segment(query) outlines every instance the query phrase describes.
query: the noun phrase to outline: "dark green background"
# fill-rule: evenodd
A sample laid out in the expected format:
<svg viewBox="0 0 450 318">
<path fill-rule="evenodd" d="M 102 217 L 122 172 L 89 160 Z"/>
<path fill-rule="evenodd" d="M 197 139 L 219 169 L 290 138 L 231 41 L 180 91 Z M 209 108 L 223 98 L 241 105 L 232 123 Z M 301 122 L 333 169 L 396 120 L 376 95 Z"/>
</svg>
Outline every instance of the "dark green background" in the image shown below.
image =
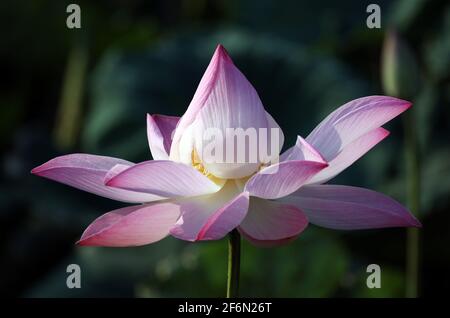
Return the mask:
<svg viewBox="0 0 450 318">
<path fill-rule="evenodd" d="M 34 167 L 58 155 L 76 152 L 85 152 L 119 157 L 133 161 L 150 159 L 145 128 L 145 113 L 181 115 L 186 108 L 217 44 L 222 43 L 241 70 L 256 88 L 265 106 L 281 125 L 286 136 L 285 147 L 293 144 L 298 134 L 306 136 L 325 115 L 348 100 L 367 95 L 383 94 L 380 73 L 381 49 L 387 28 L 395 28 L 412 49 L 420 75 L 419 89 L 411 97 L 418 120 L 416 130 L 419 135 L 422 170 L 421 239 L 420 294 L 428 297 L 447 295 L 450 290 L 449 208 L 450 172 L 449 118 L 450 82 L 450 6 L 448 1 L 376 1 L 381 6 L 382 29 L 367 29 L 366 1 L 274 1 L 262 0 L 240 1 L 76 1 L 81 6 L 82 30 L 66 29 L 66 1 L 7 1 L 0 2 L 0 293 L 10 296 L 41 297 L 81 297 L 126 296 L 130 297 L 221 296 L 225 295 L 227 240 L 193 244 L 169 238 L 149 246 L 133 248 L 78 248 L 73 245 L 88 224 L 99 215 L 123 205 L 33 176 L 28 172 Z M 242 296 L 311 297 L 403 297 L 405 287 L 405 229 L 393 229 L 347 232 L 327 230 L 311 226 L 295 242 L 285 247 L 264 249 L 243 244 L 241 288 Z M 388 194 L 405 204 L 406 187 L 402 117 L 386 125 L 392 135 L 332 182 L 370 188 Z M 81 264 L 83 288 L 71 290 L 66 287 L 66 266 L 72 263 Z M 372 263 L 380 264 L 382 271 L 382 289 L 366 289 L 366 266 Z"/>
</svg>

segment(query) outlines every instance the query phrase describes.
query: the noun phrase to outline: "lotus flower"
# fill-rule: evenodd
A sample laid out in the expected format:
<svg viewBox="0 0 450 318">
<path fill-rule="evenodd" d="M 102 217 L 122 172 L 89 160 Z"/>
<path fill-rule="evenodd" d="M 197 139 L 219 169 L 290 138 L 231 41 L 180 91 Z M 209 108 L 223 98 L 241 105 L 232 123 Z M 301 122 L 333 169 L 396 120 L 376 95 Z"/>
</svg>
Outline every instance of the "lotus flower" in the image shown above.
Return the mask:
<svg viewBox="0 0 450 318">
<path fill-rule="evenodd" d="M 78 243 L 82 245 L 119 247 L 144 245 L 158 241 L 169 235 L 188 241 L 218 240 L 235 228 L 254 245 L 269 246 L 281 244 L 295 239 L 310 223 L 331 229 L 348 230 L 394 227 L 419 227 L 420 223 L 401 204 L 382 194 L 366 189 L 348 186 L 323 184 L 348 167 L 390 134 L 381 126 L 409 108 L 412 103 L 388 96 L 368 96 L 351 101 L 340 107 L 323 120 L 305 139 L 299 136 L 295 145 L 280 155 L 284 135 L 275 120 L 266 112 L 256 91 L 234 64 L 223 47 L 219 44 L 187 110 L 181 118 L 161 115 L 147 115 L 147 135 L 153 160 L 136 164 L 122 159 L 86 154 L 72 154 L 55 158 L 32 170 L 32 173 L 92 193 L 115 200 L 136 204 L 109 212 L 99 217 L 86 229 Z M 257 149 L 245 142 L 240 144 L 246 156 L 252 156 L 253 160 L 210 161 L 202 150 L 208 146 L 202 136 L 212 129 L 226 137 L 236 128 L 246 131 L 250 128 L 267 132 L 266 137 L 257 136 Z M 269 154 L 258 154 L 262 148 L 275 150 Z"/>
</svg>

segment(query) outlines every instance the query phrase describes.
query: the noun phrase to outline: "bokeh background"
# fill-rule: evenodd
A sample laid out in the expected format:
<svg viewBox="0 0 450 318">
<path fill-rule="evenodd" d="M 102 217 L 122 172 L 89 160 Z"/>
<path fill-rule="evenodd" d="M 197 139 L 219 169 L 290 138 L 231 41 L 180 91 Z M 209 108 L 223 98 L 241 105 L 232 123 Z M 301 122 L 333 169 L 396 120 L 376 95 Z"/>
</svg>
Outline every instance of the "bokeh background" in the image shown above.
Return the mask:
<svg viewBox="0 0 450 318">
<path fill-rule="evenodd" d="M 275 1 L 261 0 L 239 1 L 163 1 L 126 0 L 76 1 L 81 7 L 82 29 L 66 28 L 68 1 L 19 1 L 3 0 L 0 4 L 0 234 L 0 293 L 12 297 L 212 297 L 225 295 L 227 254 L 227 240 L 193 244 L 169 238 L 149 246 L 132 248 L 80 248 L 73 245 L 88 224 L 98 216 L 123 205 L 30 175 L 32 168 L 58 155 L 82 152 L 118 157 L 137 162 L 151 158 L 146 139 L 145 113 L 181 115 L 187 106 L 217 44 L 222 42 L 239 67 L 258 91 L 265 106 L 279 123 L 287 137 L 285 147 L 294 144 L 297 135 L 306 136 L 325 115 L 347 101 L 358 97 L 384 93 L 381 81 L 381 52 L 387 29 L 395 28 L 414 56 L 401 67 L 419 69 L 419 83 L 411 96 L 417 121 L 415 127 L 419 140 L 419 159 L 421 163 L 420 218 L 424 226 L 420 231 L 420 295 L 429 297 L 450 294 L 450 234 L 450 147 L 449 143 L 450 93 L 450 2 L 426 0 L 375 1 L 381 6 L 382 29 L 366 28 L 366 1 Z M 243 242 L 241 289 L 242 296 L 293 297 L 401 297 L 405 296 L 406 229 L 392 229 L 348 232 L 334 231 L 311 226 L 295 242 L 280 248 L 260 249 Z M 370 188 L 388 194 L 406 204 L 407 181 L 405 163 L 404 120 L 402 116 L 387 125 L 392 135 L 332 182 Z M 366 266 L 372 263 L 380 264 L 382 271 L 382 289 L 366 288 Z M 66 267 L 72 263 L 80 264 L 82 273 L 82 289 L 68 289 Z"/>
</svg>

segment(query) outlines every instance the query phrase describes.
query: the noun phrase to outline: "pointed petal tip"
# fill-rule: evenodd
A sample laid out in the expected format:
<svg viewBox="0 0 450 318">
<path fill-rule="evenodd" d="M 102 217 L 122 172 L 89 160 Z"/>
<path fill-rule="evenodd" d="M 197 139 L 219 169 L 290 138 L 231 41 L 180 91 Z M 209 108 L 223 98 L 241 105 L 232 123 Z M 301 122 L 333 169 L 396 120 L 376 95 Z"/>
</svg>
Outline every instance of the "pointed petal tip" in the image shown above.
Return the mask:
<svg viewBox="0 0 450 318">
<path fill-rule="evenodd" d="M 82 239 L 81 238 L 73 244 L 76 246 L 84 246 Z"/>
<path fill-rule="evenodd" d="M 381 142 L 383 140 L 389 136 L 390 135 L 390 131 L 382 127 L 378 127 L 374 132 L 378 139 L 377 143 Z"/>
<path fill-rule="evenodd" d="M 38 174 L 40 170 L 39 168 L 41 167 L 40 166 L 33 168 L 30 172 L 31 174 L 38 175 Z"/>
<path fill-rule="evenodd" d="M 315 161 L 323 163 L 327 163 L 327 162 L 319 151 L 318 151 L 312 146 L 302 137 L 299 135 L 297 135 L 297 138 L 296 145 L 298 145 L 302 148 L 303 147 L 312 155 L 312 159 Z"/>
<path fill-rule="evenodd" d="M 314 165 L 316 165 L 319 170 L 321 170 L 329 166 L 328 162 L 325 161 L 323 162 L 309 161 Z"/>
<path fill-rule="evenodd" d="M 219 43 L 216 48 L 215 53 L 214 51 L 214 56 L 218 57 L 217 58 L 225 60 L 229 62 L 233 62 L 232 61 L 228 53 L 228 52 L 223 45 Z"/>
<path fill-rule="evenodd" d="M 84 235 L 82 235 L 79 240 L 78 240 L 73 244 L 77 247 L 91 246 L 91 244 L 89 244 L 89 237 L 85 238 L 84 239 Z"/>
<path fill-rule="evenodd" d="M 227 54 L 227 52 L 224 46 L 220 43 L 219 43 L 216 48 L 216 52 L 220 52 L 221 53 Z"/>
<path fill-rule="evenodd" d="M 92 238 L 99 234 L 100 233 L 106 229 L 104 229 L 102 230 L 97 233 L 93 233 L 89 234 L 87 233 L 89 228 L 88 226 L 82 234 L 80 238 L 75 242 L 75 246 L 95 246 L 95 244 L 92 244 Z M 89 226 L 91 226 L 90 224 Z"/>
<path fill-rule="evenodd" d="M 400 100 L 403 102 L 402 105 L 404 108 L 406 110 L 412 107 L 413 105 L 413 103 L 405 100 Z"/>
<path fill-rule="evenodd" d="M 382 127 L 379 127 L 381 128 L 377 128 L 379 129 L 377 130 L 382 138 L 383 139 L 390 135 L 390 131 Z"/>
<path fill-rule="evenodd" d="M 42 173 L 46 170 L 47 170 L 48 162 L 45 163 L 33 168 L 30 172 L 31 174 L 41 176 Z"/>
<path fill-rule="evenodd" d="M 413 103 L 409 101 L 396 97 L 390 96 L 386 96 L 398 102 L 400 106 L 406 110 L 412 107 Z"/>
<path fill-rule="evenodd" d="M 155 115 L 153 114 L 154 115 L 147 113 L 146 118 L 147 127 L 148 129 L 149 125 L 156 125 Z"/>
<path fill-rule="evenodd" d="M 119 172 L 115 174 L 113 173 L 109 174 L 107 173 L 103 181 L 104 185 L 108 187 L 116 187 L 117 179 L 117 177 L 121 176 L 127 169 L 122 170 L 124 171 L 119 171 Z M 132 167 L 134 167 L 133 165 Z"/>
<path fill-rule="evenodd" d="M 418 228 L 422 228 L 423 226 L 421 222 L 415 217 L 411 215 L 411 219 L 412 219 L 410 223 L 410 226 L 413 227 Z"/>
<path fill-rule="evenodd" d="M 109 178 L 105 178 L 104 181 L 104 185 L 108 187 L 114 187 L 114 183 L 116 178 L 120 173 L 116 175 Z"/>
<path fill-rule="evenodd" d="M 92 243 L 91 236 L 89 236 L 85 238 L 83 238 L 83 236 L 73 244 L 77 247 L 94 247 L 98 246 L 109 247 L 106 245 L 104 245 Z"/>
<path fill-rule="evenodd" d="M 394 96 L 384 95 L 371 95 L 373 96 L 368 96 L 359 98 L 356 100 L 364 99 L 373 100 L 373 99 L 377 100 L 382 100 L 383 104 L 392 106 L 391 103 L 395 103 L 395 106 L 402 108 L 403 110 L 404 111 L 412 107 L 413 103 L 407 100 L 402 99 Z"/>
</svg>

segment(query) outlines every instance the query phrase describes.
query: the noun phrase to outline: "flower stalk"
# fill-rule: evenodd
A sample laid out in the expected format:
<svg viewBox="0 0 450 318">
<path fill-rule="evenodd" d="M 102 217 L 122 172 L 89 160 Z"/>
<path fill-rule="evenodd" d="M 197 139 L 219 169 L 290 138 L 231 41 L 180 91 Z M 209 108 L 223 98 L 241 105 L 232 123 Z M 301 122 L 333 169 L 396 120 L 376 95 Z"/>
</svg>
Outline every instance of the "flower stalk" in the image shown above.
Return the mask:
<svg viewBox="0 0 450 318">
<path fill-rule="evenodd" d="M 403 98 L 414 98 L 420 85 L 419 69 L 413 53 L 402 39 L 397 35 L 395 31 L 390 31 L 387 35 L 384 46 L 382 60 L 382 82 L 384 90 L 391 95 Z M 405 114 L 404 129 L 406 172 L 407 183 L 406 184 L 407 200 L 408 206 L 412 214 L 418 219 L 420 206 L 420 164 L 419 159 L 420 155 L 417 138 L 417 127 L 414 112 L 415 114 L 415 108 Z M 419 233 L 417 228 L 408 228 L 406 240 L 406 276 L 405 297 L 414 298 L 418 296 L 419 269 L 420 258 L 419 260 Z"/>
<path fill-rule="evenodd" d="M 227 298 L 234 298 L 238 297 L 239 286 L 240 266 L 240 250 L 241 240 L 239 232 L 235 229 L 228 234 L 229 239 L 228 244 L 228 266 L 227 289 Z"/>
</svg>

